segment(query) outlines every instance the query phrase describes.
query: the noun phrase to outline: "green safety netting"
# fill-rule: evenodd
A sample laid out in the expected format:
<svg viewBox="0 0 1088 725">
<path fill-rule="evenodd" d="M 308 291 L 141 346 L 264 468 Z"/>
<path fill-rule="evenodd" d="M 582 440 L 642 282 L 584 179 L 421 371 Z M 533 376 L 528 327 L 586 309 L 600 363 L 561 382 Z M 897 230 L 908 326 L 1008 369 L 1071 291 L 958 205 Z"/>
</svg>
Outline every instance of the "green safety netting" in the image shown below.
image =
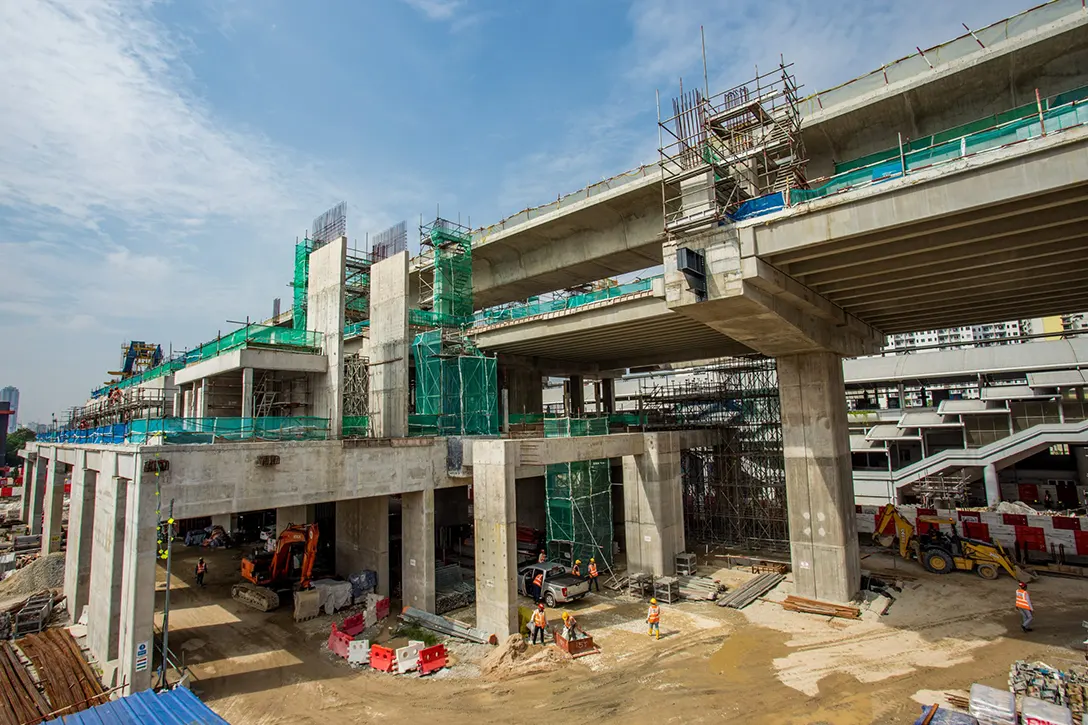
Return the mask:
<svg viewBox="0 0 1088 725">
<path fill-rule="evenodd" d="M 307 317 L 307 302 L 308 286 L 309 256 L 313 248 L 312 241 L 304 238 L 296 244 L 295 253 L 294 273 L 292 282 L 293 292 L 293 306 L 292 310 L 293 328 L 302 330 L 306 329 Z"/>
<path fill-rule="evenodd" d="M 416 335 L 413 345 L 416 375 L 415 416 L 410 416 L 410 431 L 417 435 L 496 435 L 498 431 L 497 372 L 495 359 L 484 356 L 464 341 L 458 340 L 454 348 L 444 339 L 442 330 L 431 330 Z"/>
<path fill-rule="evenodd" d="M 133 420 L 130 424 L 128 439 L 129 443 L 146 443 L 153 437 L 162 436 L 165 443 L 209 443 L 218 440 L 230 441 L 247 440 L 324 440 L 328 438 L 329 419 L 317 417 L 267 417 L 249 418 L 218 417 L 214 418 L 173 418 Z"/>
<path fill-rule="evenodd" d="M 473 311 L 471 236 L 458 230 L 437 225 L 429 230 L 430 242 L 435 246 L 435 254 L 433 288 L 433 311 L 441 317 L 458 319 L 471 318 Z"/>
<path fill-rule="evenodd" d="M 601 565 L 610 568 L 612 564 L 613 516 L 609 459 L 600 459 L 559 464 L 551 464 L 546 467 L 546 512 L 548 558 L 569 563 L 578 558 L 586 565 L 590 557 L 595 557 Z M 609 420 L 607 416 L 595 418 L 548 418 L 544 419 L 545 437 L 604 435 L 609 432 Z"/>
<path fill-rule="evenodd" d="M 345 437 L 367 437 L 369 434 L 369 416 L 344 416 L 342 419 L 342 435 Z"/>
<path fill-rule="evenodd" d="M 472 323 L 476 326 L 484 326 L 552 312 L 575 308 L 599 301 L 609 299 L 652 289 L 654 279 L 663 277 L 663 274 L 648 278 L 555 300 L 543 301 L 533 298 L 524 303 L 518 303 L 487 309 L 476 314 Z"/>
<path fill-rule="evenodd" d="M 186 364 L 215 357 L 228 351 L 249 346 L 283 347 L 301 349 L 310 352 L 319 352 L 321 348 L 321 337 L 319 332 L 302 329 L 256 325 L 248 325 L 233 332 L 204 344 L 185 354 Z"/>
</svg>

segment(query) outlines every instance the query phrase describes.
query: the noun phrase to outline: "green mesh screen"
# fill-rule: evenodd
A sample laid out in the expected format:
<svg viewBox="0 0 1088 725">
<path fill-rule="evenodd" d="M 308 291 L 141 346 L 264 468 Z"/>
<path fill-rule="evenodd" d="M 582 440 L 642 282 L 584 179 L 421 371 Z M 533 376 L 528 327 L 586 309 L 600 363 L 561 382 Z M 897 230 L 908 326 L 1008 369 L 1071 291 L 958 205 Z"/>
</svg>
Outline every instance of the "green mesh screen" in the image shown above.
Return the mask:
<svg viewBox="0 0 1088 725">
<path fill-rule="evenodd" d="M 151 436 L 162 435 L 167 443 L 209 443 L 218 440 L 230 441 L 245 440 L 325 440 L 328 436 L 329 422 L 327 418 L 311 417 L 262 417 L 250 418 L 216 417 L 212 418 L 172 418 L 135 420 L 131 422 L 129 432 L 129 443 L 146 443 Z"/>
<path fill-rule="evenodd" d="M 409 427 L 411 435 L 498 435 L 497 372 L 495 359 L 486 357 L 462 340 L 443 338 L 443 330 L 431 330 L 416 335 L 413 342 L 416 377 L 415 415 L 409 417 Z"/>
<path fill-rule="evenodd" d="M 296 244 L 295 251 L 294 273 L 292 282 L 293 292 L 293 302 L 292 315 L 294 328 L 300 330 L 306 329 L 307 317 L 306 311 L 308 287 L 308 263 L 309 255 L 313 248 L 312 241 L 308 239 L 303 239 Z"/>
<path fill-rule="evenodd" d="M 580 558 L 585 566 L 591 556 L 611 569 L 613 532 L 610 464 L 608 458 L 548 465 L 546 471 L 547 550 L 550 559 L 569 563 Z M 606 417 L 594 418 L 548 418 L 544 419 L 545 437 L 563 437 L 608 434 L 610 420 Z"/>
<path fill-rule="evenodd" d="M 473 312 L 471 237 L 461 231 L 440 226 L 436 226 L 429 231 L 430 241 L 435 247 L 434 279 L 433 286 L 433 311 L 441 317 L 460 319 L 470 319 Z"/>
<path fill-rule="evenodd" d="M 344 416 L 342 419 L 342 436 L 347 437 L 368 437 L 369 433 L 369 416 Z"/>
</svg>

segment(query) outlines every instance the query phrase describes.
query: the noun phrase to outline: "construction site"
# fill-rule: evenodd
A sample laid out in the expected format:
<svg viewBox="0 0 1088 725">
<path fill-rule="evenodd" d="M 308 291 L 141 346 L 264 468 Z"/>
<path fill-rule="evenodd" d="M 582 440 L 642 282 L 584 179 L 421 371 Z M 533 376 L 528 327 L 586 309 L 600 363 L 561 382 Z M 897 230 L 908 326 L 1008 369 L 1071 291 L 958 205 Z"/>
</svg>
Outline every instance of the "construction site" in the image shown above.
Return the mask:
<svg viewBox="0 0 1088 725">
<path fill-rule="evenodd" d="M 560 715 L 609 722 L 904 723 L 1080 723 L 1088 695 L 1088 406 L 1079 358 L 1040 368 L 1045 340 L 1016 345 L 1033 363 L 950 371 L 859 374 L 853 364 L 878 365 L 889 334 L 1088 310 L 1088 277 L 1065 277 L 1080 262 L 1088 198 L 1088 17 L 1080 0 L 1055 0 L 820 93 L 802 93 L 798 69 L 783 58 L 723 92 L 698 82 L 658 98 L 658 162 L 478 229 L 439 215 L 350 239 L 347 203 L 316 216 L 306 236 L 280 244 L 290 301 L 186 351 L 131 340 L 104 382 L 18 453 L 23 463 L 14 487 L 0 489 L 0 725 L 34 725 L 140 698 L 190 697 L 208 713 L 192 722 L 271 723 L 414 721 L 501 723 Z M 948 273 L 951 258 L 983 259 L 1005 242 L 1017 260 L 1050 243 L 1061 262 L 1010 284 L 1004 269 Z M 853 268 L 869 264 L 934 276 L 916 288 Z M 1040 207 L 1067 215 L 1038 241 Z M 909 388 L 921 390 L 917 411 L 903 404 Z"/>
</svg>

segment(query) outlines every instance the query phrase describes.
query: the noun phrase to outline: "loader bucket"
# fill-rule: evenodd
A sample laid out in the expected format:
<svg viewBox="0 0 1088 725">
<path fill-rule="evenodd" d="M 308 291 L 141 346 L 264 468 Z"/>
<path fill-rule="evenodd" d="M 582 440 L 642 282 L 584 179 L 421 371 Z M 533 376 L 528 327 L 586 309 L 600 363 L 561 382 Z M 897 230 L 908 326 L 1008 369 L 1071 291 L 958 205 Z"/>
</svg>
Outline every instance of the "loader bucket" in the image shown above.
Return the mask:
<svg viewBox="0 0 1088 725">
<path fill-rule="evenodd" d="M 1023 568 L 1015 564 L 1013 568 L 1019 581 L 1028 582 L 1036 581 L 1039 576 L 1029 569 Z"/>
</svg>

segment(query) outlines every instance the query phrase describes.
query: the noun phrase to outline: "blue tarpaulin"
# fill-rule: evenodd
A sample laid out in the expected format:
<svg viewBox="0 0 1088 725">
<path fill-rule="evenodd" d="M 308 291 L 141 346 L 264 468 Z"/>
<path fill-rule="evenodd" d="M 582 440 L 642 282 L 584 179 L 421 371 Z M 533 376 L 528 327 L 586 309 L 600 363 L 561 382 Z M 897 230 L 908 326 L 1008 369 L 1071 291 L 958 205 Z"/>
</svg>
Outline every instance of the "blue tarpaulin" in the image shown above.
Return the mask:
<svg viewBox="0 0 1088 725">
<path fill-rule="evenodd" d="M 227 721 L 217 715 L 195 695 L 183 687 L 157 693 L 149 690 L 137 693 L 93 707 L 84 711 L 48 721 L 47 725 L 230 725 Z"/>
</svg>

